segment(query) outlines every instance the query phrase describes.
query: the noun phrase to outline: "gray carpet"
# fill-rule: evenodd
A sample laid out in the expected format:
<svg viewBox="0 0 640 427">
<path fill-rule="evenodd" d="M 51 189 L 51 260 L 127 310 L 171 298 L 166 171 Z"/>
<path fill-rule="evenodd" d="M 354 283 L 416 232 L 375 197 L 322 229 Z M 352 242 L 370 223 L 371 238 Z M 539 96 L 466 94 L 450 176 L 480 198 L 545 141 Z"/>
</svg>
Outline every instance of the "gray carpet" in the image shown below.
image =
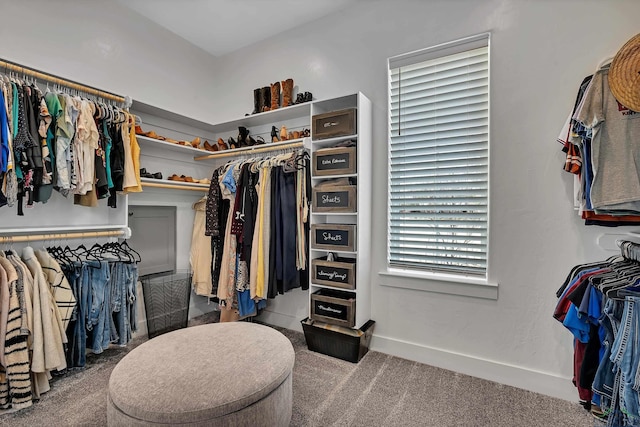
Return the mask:
<svg viewBox="0 0 640 427">
<path fill-rule="evenodd" d="M 291 426 L 422 426 L 446 427 L 450 426 L 533 427 L 601 427 L 580 405 L 387 355 L 371 351 L 357 364 L 344 361 L 309 351 L 302 333 L 278 328 L 293 344 L 296 354 L 293 381 L 293 413 Z M 11 414 L 0 415 L 0 424 L 15 427 L 30 426 L 106 426 L 106 395 L 109 376 L 116 363 L 131 349 L 143 342 L 146 338 L 137 338 L 125 348 L 111 348 L 100 355 L 90 355 L 86 369 L 73 371 L 66 376 L 53 381 L 51 390 L 30 408 Z M 192 320 L 190 326 L 219 320 L 215 312 Z"/>
</svg>

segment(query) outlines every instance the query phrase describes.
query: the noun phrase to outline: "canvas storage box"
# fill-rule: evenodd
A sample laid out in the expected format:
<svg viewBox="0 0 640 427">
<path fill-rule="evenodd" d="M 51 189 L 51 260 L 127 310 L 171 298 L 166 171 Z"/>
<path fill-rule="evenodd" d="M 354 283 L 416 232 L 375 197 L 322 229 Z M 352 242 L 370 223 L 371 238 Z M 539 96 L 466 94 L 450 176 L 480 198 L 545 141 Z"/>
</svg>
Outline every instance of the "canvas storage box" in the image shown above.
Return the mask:
<svg viewBox="0 0 640 427">
<path fill-rule="evenodd" d="M 311 294 L 311 319 L 332 324 L 343 326 L 349 328 L 355 326 L 355 305 L 356 301 L 354 293 L 331 289 L 321 289 Z"/>
<path fill-rule="evenodd" d="M 356 116 L 356 107 L 347 109 L 314 115 L 312 118 L 312 132 L 313 140 L 318 140 L 336 137 L 354 135 L 357 133 Z"/>
<path fill-rule="evenodd" d="M 355 241 L 356 226 L 349 224 L 315 224 L 311 225 L 311 249 L 321 249 L 335 251 L 344 251 L 351 252 L 355 251 Z"/>
<path fill-rule="evenodd" d="M 311 264 L 312 268 L 312 283 L 326 285 L 346 289 L 356 289 L 356 260 L 347 258 L 339 258 L 332 261 L 328 261 L 322 257 L 317 259 L 313 259 Z"/>
<path fill-rule="evenodd" d="M 301 321 L 307 345 L 309 350 L 355 363 L 359 362 L 369 350 L 370 343 L 373 332 L 375 321 L 371 320 L 367 321 L 361 328 L 348 330 L 344 328 L 325 324 L 307 318 Z"/>
<path fill-rule="evenodd" d="M 344 186 L 322 186 L 314 188 L 312 198 L 313 208 L 313 212 L 352 213 L 356 212 L 357 201 L 356 196 L 357 186 L 353 185 L 346 185 Z"/>
<path fill-rule="evenodd" d="M 357 168 L 356 151 L 357 147 L 337 147 L 335 148 L 324 148 L 313 152 L 312 170 L 313 176 L 346 175 L 357 173 Z"/>
</svg>

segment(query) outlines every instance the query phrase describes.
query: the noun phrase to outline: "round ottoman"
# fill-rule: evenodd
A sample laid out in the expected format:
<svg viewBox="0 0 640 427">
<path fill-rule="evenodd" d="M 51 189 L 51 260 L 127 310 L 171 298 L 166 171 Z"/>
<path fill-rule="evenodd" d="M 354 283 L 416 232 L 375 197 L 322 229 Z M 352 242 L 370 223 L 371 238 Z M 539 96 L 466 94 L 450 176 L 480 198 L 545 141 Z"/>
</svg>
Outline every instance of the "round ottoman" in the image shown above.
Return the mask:
<svg viewBox="0 0 640 427">
<path fill-rule="evenodd" d="M 269 327 L 247 322 L 232 322 L 202 325 L 166 333 L 148 341 L 133 350 L 118 363 L 110 376 L 107 407 L 108 426 L 186 425 L 193 426 L 289 426 L 292 413 L 292 370 L 294 363 L 294 350 L 289 340 L 281 333 Z"/>
</svg>

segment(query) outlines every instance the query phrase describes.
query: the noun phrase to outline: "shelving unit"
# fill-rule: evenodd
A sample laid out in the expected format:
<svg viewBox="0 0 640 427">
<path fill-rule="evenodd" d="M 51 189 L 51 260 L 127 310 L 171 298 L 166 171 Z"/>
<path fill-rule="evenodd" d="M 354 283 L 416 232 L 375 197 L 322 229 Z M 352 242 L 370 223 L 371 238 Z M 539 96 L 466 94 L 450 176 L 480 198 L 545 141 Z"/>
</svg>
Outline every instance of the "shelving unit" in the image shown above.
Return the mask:
<svg viewBox="0 0 640 427">
<path fill-rule="evenodd" d="M 307 315 L 311 316 L 311 295 L 318 290 L 345 292 L 355 298 L 355 319 L 352 328 L 360 328 L 370 320 L 370 266 L 371 253 L 369 242 L 371 226 L 371 186 L 372 108 L 370 100 L 361 93 L 331 99 L 314 101 L 244 117 L 216 124 L 205 123 L 135 102 L 133 106 L 134 113 L 141 116 L 144 131 L 155 130 L 158 134 L 177 140 L 191 140 L 196 136 L 213 144 L 219 137 L 226 141 L 230 137 L 237 138 L 239 125 L 246 127 L 253 139 L 262 136 L 267 143 L 263 145 L 213 152 L 144 137 L 139 137 L 143 165 L 149 173 L 162 172 L 165 178 L 173 174 L 191 176 L 195 178 L 210 177 L 212 171 L 218 166 L 236 158 L 265 155 L 304 146 L 312 154 L 323 148 L 329 148 L 348 140 L 356 140 L 356 170 L 352 173 L 312 176 L 312 188 L 324 181 L 339 178 L 350 178 L 357 187 L 355 212 L 316 212 L 311 210 L 309 217 L 310 225 L 343 224 L 356 225 L 355 250 L 330 250 L 309 248 L 308 269 L 311 275 L 313 259 L 326 259 L 329 252 L 355 261 L 355 289 L 346 289 L 315 282 L 311 279 L 308 293 L 286 295 L 288 303 L 297 307 L 285 306 L 280 297 L 274 301 L 275 311 L 263 314 L 265 321 L 285 327 L 294 327 L 290 319 L 299 317 L 304 303 Z M 347 108 L 356 108 L 356 131 L 350 135 L 325 139 L 307 138 L 270 143 L 272 126 L 286 126 L 288 131 L 312 129 L 313 116 Z M 143 179 L 143 185 L 159 194 L 165 185 L 171 190 L 189 189 L 200 190 L 199 185 L 163 180 Z M 184 199 L 190 199 L 191 195 L 200 195 L 199 191 L 185 191 Z"/>
<path fill-rule="evenodd" d="M 356 225 L 355 251 L 319 249 L 311 247 L 309 260 L 318 259 L 326 260 L 330 252 L 338 256 L 355 262 L 355 288 L 351 289 L 323 284 L 315 283 L 312 272 L 309 291 L 309 317 L 312 313 L 313 294 L 321 290 L 345 292 L 355 297 L 355 322 L 352 328 L 362 328 L 370 319 L 371 311 L 370 307 L 371 289 L 370 277 L 371 265 L 370 234 L 371 228 L 372 134 L 372 108 L 370 100 L 362 94 L 357 94 L 313 103 L 311 111 L 312 116 L 350 108 L 356 108 L 356 134 L 318 140 L 312 132 L 311 147 L 312 158 L 320 149 L 333 147 L 340 142 L 351 140 L 356 141 L 356 173 L 321 175 L 312 174 L 312 184 L 314 188 L 325 181 L 340 178 L 351 178 L 357 188 L 355 212 L 319 212 L 311 211 L 310 220 L 311 225 L 329 226 L 335 224 Z"/>
</svg>

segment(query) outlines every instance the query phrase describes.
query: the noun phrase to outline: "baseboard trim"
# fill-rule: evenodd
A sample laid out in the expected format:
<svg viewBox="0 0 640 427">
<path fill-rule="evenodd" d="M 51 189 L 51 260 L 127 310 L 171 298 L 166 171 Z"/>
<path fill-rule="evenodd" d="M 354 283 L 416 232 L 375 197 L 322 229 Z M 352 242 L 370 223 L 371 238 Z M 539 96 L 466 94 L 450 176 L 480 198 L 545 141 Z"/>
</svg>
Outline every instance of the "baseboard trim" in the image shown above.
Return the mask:
<svg viewBox="0 0 640 427">
<path fill-rule="evenodd" d="M 301 319 L 297 317 L 267 310 L 265 309 L 256 319 L 267 324 L 284 328 L 294 330 L 299 332 L 303 332 L 302 327 L 300 321 Z"/>
<path fill-rule="evenodd" d="M 512 365 L 445 350 L 374 334 L 370 346 L 372 350 L 464 374 L 519 388 L 574 402 L 578 401 L 577 389 L 571 384 L 571 379 L 546 372 L 538 371 L 519 366 Z"/>
</svg>

